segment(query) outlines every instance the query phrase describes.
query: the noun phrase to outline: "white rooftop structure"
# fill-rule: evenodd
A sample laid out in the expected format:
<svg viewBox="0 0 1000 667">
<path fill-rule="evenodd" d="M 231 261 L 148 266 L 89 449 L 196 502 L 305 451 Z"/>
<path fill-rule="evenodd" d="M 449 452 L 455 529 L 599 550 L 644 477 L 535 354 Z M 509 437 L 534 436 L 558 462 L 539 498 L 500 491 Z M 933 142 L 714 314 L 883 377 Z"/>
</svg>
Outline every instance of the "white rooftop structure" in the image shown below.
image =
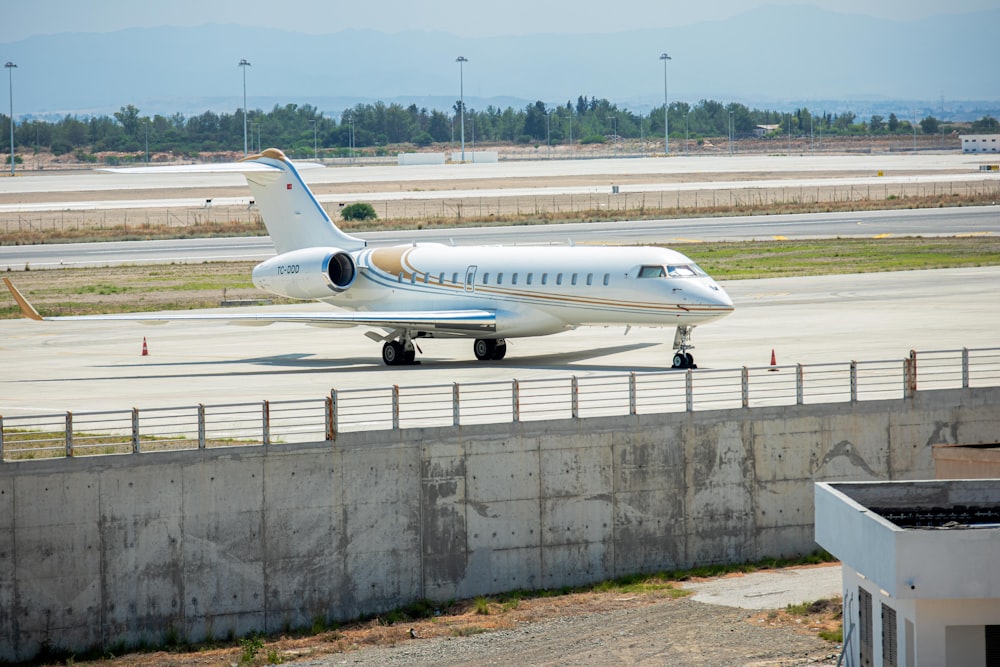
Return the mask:
<svg viewBox="0 0 1000 667">
<path fill-rule="evenodd" d="M 968 667 L 1000 665 L 1000 479 L 817 483 L 815 487 L 815 541 L 843 562 L 845 664 L 866 666 L 939 665 Z"/>
</svg>

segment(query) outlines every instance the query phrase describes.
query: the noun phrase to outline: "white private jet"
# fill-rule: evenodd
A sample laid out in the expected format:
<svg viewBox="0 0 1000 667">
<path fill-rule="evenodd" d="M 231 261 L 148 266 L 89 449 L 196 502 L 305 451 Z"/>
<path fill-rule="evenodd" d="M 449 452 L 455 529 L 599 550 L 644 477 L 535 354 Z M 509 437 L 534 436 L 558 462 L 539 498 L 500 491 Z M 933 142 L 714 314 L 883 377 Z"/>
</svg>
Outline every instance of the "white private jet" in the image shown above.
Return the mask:
<svg viewBox="0 0 1000 667">
<path fill-rule="evenodd" d="M 5 282 L 26 317 L 38 320 L 129 320 L 146 322 L 218 320 L 247 325 L 295 322 L 318 326 L 365 326 L 380 330 L 365 334 L 382 345 L 382 359 L 386 365 L 414 364 L 417 338 L 472 338 L 475 357 L 483 361 L 504 359 L 507 338 L 548 335 L 587 325 L 675 327 L 673 368 L 695 368 L 690 349 L 692 328 L 729 315 L 735 309 L 728 294 L 689 258 L 673 250 L 655 247 L 549 246 L 460 246 L 424 243 L 373 249 L 364 240 L 344 233 L 333 223 L 283 151 L 272 148 L 233 164 L 142 168 L 115 171 L 236 171 L 244 173 L 278 254 L 253 268 L 252 279 L 257 288 L 288 298 L 320 301 L 344 309 L 322 313 L 145 314 L 42 317 L 5 277 Z"/>
</svg>

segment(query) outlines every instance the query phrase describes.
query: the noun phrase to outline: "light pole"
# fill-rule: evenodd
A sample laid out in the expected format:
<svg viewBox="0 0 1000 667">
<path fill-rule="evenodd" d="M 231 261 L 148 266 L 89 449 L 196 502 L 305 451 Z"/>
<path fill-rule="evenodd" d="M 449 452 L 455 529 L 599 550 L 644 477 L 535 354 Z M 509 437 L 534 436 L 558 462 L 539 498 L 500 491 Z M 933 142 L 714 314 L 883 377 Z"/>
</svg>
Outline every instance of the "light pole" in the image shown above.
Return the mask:
<svg viewBox="0 0 1000 667">
<path fill-rule="evenodd" d="M 547 109 L 545 113 L 546 117 L 546 129 L 547 157 L 551 159 L 551 142 L 550 121 L 551 117 L 552 109 Z"/>
<path fill-rule="evenodd" d="M 353 164 L 355 140 L 354 121 L 353 115 L 349 117 L 350 127 L 351 127 L 350 132 L 349 144 L 350 152 L 350 162 Z"/>
<path fill-rule="evenodd" d="M 15 161 L 14 138 L 13 96 L 12 93 L 12 70 L 18 66 L 9 60 L 4 67 L 8 69 L 9 77 L 10 114 L 10 151 L 11 173 L 12 177 L 15 173 Z"/>
<path fill-rule="evenodd" d="M 464 63 L 469 61 L 463 56 L 459 56 L 456 60 L 460 66 L 460 113 L 461 125 L 460 129 L 461 145 L 461 160 L 463 164 L 465 161 L 465 150 L 464 127 Z"/>
<path fill-rule="evenodd" d="M 734 130 L 734 113 L 731 109 L 729 112 L 729 154 L 732 155 L 734 151 L 733 152 Z"/>
<path fill-rule="evenodd" d="M 238 66 L 243 70 L 243 99 L 244 131 L 244 153 L 246 157 L 248 154 L 247 129 L 247 116 L 246 93 L 246 67 L 251 66 L 251 62 L 244 58 L 239 61 Z"/>
<path fill-rule="evenodd" d="M 667 61 L 671 60 L 671 57 L 666 53 L 662 53 L 659 58 L 664 62 L 664 99 L 665 133 L 665 155 L 669 155 L 669 139 L 668 116 L 668 104 L 667 71 Z"/>
</svg>

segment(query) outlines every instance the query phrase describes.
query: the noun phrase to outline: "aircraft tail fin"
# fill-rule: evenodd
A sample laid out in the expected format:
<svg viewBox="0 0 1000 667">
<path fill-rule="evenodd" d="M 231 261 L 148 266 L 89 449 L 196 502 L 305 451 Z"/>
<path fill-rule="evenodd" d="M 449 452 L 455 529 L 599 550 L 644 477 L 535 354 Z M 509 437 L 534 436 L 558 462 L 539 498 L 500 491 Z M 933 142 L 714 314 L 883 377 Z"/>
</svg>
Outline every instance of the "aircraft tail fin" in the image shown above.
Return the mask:
<svg viewBox="0 0 1000 667">
<path fill-rule="evenodd" d="M 280 149 L 270 148 L 258 154 L 246 157 L 241 162 L 262 165 L 270 168 L 248 170 L 244 173 L 264 222 L 279 254 L 298 249 L 312 247 L 335 247 L 348 251 L 357 250 L 365 247 L 365 241 L 345 233 L 332 221 L 303 180 L 293 164 Z"/>
</svg>

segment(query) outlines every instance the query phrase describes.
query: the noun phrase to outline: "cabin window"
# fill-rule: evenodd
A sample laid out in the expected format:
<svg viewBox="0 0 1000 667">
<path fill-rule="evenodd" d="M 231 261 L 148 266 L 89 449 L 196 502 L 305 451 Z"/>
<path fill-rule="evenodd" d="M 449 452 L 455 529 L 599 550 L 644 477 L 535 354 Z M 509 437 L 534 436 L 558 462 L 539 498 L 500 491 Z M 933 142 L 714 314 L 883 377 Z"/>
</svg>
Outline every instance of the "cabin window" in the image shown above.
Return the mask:
<svg viewBox="0 0 1000 667">
<path fill-rule="evenodd" d="M 487 285 L 489 281 L 489 272 L 484 272 L 482 276 L 482 283 L 483 285 Z"/>
<path fill-rule="evenodd" d="M 533 273 L 528 273 L 526 279 L 526 284 L 528 285 L 532 285 Z"/>
<path fill-rule="evenodd" d="M 563 275 L 562 273 L 558 273 L 556 279 L 556 284 L 558 285 L 562 285 L 563 279 Z"/>
<path fill-rule="evenodd" d="M 578 275 L 577 273 L 573 273 L 571 277 L 571 284 L 575 286 L 577 283 L 578 279 Z"/>
<path fill-rule="evenodd" d="M 592 285 L 593 281 L 593 274 L 588 272 L 586 280 L 586 284 L 589 286 Z"/>
<path fill-rule="evenodd" d="M 423 280 L 424 284 L 428 284 L 429 282 L 429 274 L 425 273 L 423 277 Z"/>
<path fill-rule="evenodd" d="M 547 273 L 543 273 L 541 277 L 541 285 L 547 285 L 547 279 L 548 275 Z"/>
<path fill-rule="evenodd" d="M 498 272 L 497 277 L 497 285 L 501 285 L 503 280 L 503 274 L 502 272 Z"/>
<path fill-rule="evenodd" d="M 603 279 L 603 284 L 604 286 L 608 286 L 610 282 L 610 275 L 609 273 L 605 273 Z"/>
<path fill-rule="evenodd" d="M 404 273 L 402 272 L 401 271 L 398 275 L 398 282 L 401 283 L 404 281 Z"/>
<path fill-rule="evenodd" d="M 666 271 L 663 266 L 653 265 L 643 266 L 639 269 L 638 278 L 657 278 L 666 277 Z"/>
<path fill-rule="evenodd" d="M 455 272 L 452 277 L 452 282 L 457 285 L 459 282 L 458 274 L 459 273 Z"/>
<path fill-rule="evenodd" d="M 516 286 L 518 279 L 518 273 L 516 272 L 512 274 L 512 280 L 511 284 Z"/>
<path fill-rule="evenodd" d="M 416 275 L 415 273 L 411 273 L 410 276 L 410 284 L 414 284 L 416 281 Z"/>
<path fill-rule="evenodd" d="M 439 274 L 438 279 L 438 284 L 443 286 L 444 282 L 444 274 L 443 272 Z"/>
</svg>

